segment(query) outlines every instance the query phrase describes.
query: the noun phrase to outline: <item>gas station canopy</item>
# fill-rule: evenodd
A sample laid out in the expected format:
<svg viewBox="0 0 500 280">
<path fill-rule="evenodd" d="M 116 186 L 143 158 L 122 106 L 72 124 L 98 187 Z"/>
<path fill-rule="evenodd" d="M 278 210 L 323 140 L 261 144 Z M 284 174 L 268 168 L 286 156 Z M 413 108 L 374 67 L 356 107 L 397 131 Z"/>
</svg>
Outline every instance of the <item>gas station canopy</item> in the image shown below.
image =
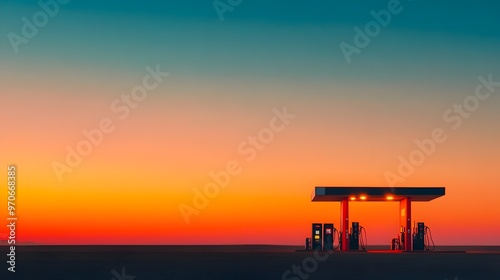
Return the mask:
<svg viewBox="0 0 500 280">
<path fill-rule="evenodd" d="M 340 202 L 344 200 L 357 201 L 400 201 L 406 198 L 410 198 L 413 201 L 429 201 L 445 195 L 445 187 L 362 187 L 332 186 L 316 186 L 312 198 L 313 202 L 319 201 Z"/>
<path fill-rule="evenodd" d="M 412 202 L 419 201 L 430 201 L 445 195 L 445 187 L 366 187 L 358 186 L 354 187 L 340 186 L 316 186 L 312 198 L 312 202 L 340 202 L 340 234 L 341 232 L 340 243 L 342 244 L 341 251 L 349 250 L 349 202 L 370 201 L 387 202 L 396 201 L 399 203 L 400 223 L 402 231 L 402 240 L 407 240 L 403 244 L 403 251 L 412 251 L 412 235 L 411 231 L 412 227 L 412 221 L 411 217 L 412 213 L 411 206 Z"/>
</svg>

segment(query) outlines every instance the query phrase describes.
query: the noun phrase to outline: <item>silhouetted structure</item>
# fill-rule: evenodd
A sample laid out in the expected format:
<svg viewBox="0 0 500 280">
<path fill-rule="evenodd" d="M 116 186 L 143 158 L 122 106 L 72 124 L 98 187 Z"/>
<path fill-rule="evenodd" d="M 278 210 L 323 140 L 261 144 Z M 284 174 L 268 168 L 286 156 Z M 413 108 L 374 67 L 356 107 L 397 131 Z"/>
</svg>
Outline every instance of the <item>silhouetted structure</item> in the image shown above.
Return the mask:
<svg viewBox="0 0 500 280">
<path fill-rule="evenodd" d="M 341 250 L 345 251 L 349 249 L 350 245 L 349 238 L 349 201 L 377 201 L 381 202 L 394 201 L 399 201 L 400 207 L 400 215 L 401 235 L 400 239 L 401 249 L 407 251 L 412 251 L 411 212 L 411 202 L 415 201 L 422 202 L 427 202 L 445 195 L 445 187 L 357 187 L 335 186 L 316 186 L 312 198 L 312 202 L 340 202 L 341 210 L 340 236 Z"/>
</svg>

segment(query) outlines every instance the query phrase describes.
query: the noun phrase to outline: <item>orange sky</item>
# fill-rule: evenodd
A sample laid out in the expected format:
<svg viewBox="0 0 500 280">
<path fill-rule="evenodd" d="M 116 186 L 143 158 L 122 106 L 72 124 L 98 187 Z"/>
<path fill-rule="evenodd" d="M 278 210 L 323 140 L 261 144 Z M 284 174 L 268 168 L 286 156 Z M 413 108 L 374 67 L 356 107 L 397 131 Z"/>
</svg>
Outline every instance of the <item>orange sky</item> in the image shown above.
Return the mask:
<svg viewBox="0 0 500 280">
<path fill-rule="evenodd" d="M 271 79 L 263 81 L 255 88 L 249 87 L 247 80 L 213 80 L 174 76 L 168 79 L 122 121 L 108 108 L 112 101 L 141 81 L 142 73 L 122 73 L 102 79 L 98 71 L 82 70 L 77 80 L 63 74 L 55 81 L 52 75 L 40 74 L 36 76 L 12 66 L 1 90 L 10 94 L 2 98 L 1 130 L 5 136 L 0 139 L 1 164 L 5 169 L 0 178 L 5 182 L 9 163 L 18 167 L 18 240 L 42 243 L 73 244 L 223 244 L 230 243 L 303 244 L 313 222 L 339 223 L 339 203 L 311 203 L 310 198 L 315 185 L 388 186 L 383 174 L 387 171 L 396 172 L 399 154 L 405 157 L 415 148 L 414 140 L 428 137 L 434 128 L 443 127 L 449 138 L 400 186 L 446 186 L 446 196 L 428 203 L 414 203 L 413 218 L 431 227 L 436 244 L 500 244 L 500 212 L 496 199 L 500 196 L 498 162 L 500 158 L 497 108 L 500 101 L 497 95 L 484 104 L 455 132 L 442 118 L 442 112 L 471 93 L 472 86 L 455 95 L 436 85 L 429 85 L 425 88 L 443 97 L 437 102 L 429 102 L 426 97 L 405 101 L 387 98 L 401 91 L 418 93 L 423 90 L 402 85 L 386 88 L 375 85 L 348 85 L 341 82 L 303 83 L 288 81 L 286 85 Z M 351 203 L 351 221 L 358 221 L 367 229 L 369 244 L 387 244 L 399 231 L 398 203 Z M 82 129 L 94 129 L 103 117 L 110 117 L 117 127 L 70 173 L 66 173 L 60 183 L 52 167 L 53 161 L 64 162 L 68 145 L 74 148 L 83 138 Z M 186 225 L 178 205 L 192 203 L 193 188 L 202 189 L 211 179 L 208 173 L 222 171 L 230 160 L 237 161 L 243 170 L 215 197 L 209 199 L 209 206 L 190 218 L 190 223 Z M 281 110 L 285 105 L 296 116 L 250 163 L 238 150 L 239 144 L 268 126 L 275 108 Z M 342 96 L 354 96 L 363 90 L 385 98 L 329 98 L 328 92 L 343 92 Z M 253 92 L 260 92 L 251 98 L 231 98 L 234 91 L 251 96 Z M 478 228 L 487 229 L 487 234 L 478 238 Z M 0 201 L 7 201 L 6 192 L 0 192 Z M 126 84 L 116 85 L 117 80 L 127 80 Z M 2 210 L 0 218 L 5 220 L 6 212 Z M 0 238 L 5 238 L 6 230 L 2 229 Z M 6 68 L 0 68 L 0 74 L 6 74 Z M 31 83 L 23 83 L 27 76 Z M 303 95 L 313 89 L 315 93 Z"/>
</svg>

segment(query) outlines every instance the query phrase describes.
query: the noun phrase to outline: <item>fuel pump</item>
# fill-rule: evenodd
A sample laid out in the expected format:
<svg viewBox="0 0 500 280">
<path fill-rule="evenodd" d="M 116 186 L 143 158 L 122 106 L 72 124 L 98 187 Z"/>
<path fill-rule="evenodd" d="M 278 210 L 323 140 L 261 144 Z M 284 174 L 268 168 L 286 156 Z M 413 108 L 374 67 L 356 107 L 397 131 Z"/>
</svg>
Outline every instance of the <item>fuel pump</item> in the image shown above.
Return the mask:
<svg viewBox="0 0 500 280">
<path fill-rule="evenodd" d="M 352 227 L 350 228 L 349 241 L 349 249 L 352 250 L 359 250 L 359 223 L 357 222 L 352 222 Z"/>
<path fill-rule="evenodd" d="M 433 250 L 435 249 L 435 245 L 433 240 L 432 235 L 430 228 L 426 226 L 423 222 L 418 222 L 416 228 L 414 222 L 413 236 L 412 234 L 413 240 L 413 251 Z"/>
<path fill-rule="evenodd" d="M 312 226 L 312 250 L 322 250 L 323 246 L 322 245 L 322 224 L 320 223 L 313 223 Z"/>
<path fill-rule="evenodd" d="M 416 227 L 414 221 L 413 236 L 412 234 L 413 240 L 413 250 L 416 251 L 420 251 L 424 250 L 424 224 L 423 222 L 419 222 Z"/>
<path fill-rule="evenodd" d="M 404 249 L 405 241 L 405 227 L 402 226 L 398 235 L 397 238 L 393 238 L 391 241 L 391 250 L 402 250 L 403 247 Z"/>
<path fill-rule="evenodd" d="M 340 244 L 336 245 L 338 246 L 333 246 L 335 245 L 335 241 L 336 235 L 339 236 L 339 232 L 338 231 L 334 226 L 334 224 L 326 223 L 323 226 L 323 249 L 326 250 L 334 250 L 338 249 Z M 339 240 L 340 242 L 340 236 L 339 238 L 338 236 Z"/>
<path fill-rule="evenodd" d="M 352 226 L 350 230 L 349 239 L 349 245 L 350 250 L 361 250 L 359 249 L 366 251 L 367 241 L 367 237 L 365 228 L 359 225 L 359 222 L 352 222 Z"/>
</svg>

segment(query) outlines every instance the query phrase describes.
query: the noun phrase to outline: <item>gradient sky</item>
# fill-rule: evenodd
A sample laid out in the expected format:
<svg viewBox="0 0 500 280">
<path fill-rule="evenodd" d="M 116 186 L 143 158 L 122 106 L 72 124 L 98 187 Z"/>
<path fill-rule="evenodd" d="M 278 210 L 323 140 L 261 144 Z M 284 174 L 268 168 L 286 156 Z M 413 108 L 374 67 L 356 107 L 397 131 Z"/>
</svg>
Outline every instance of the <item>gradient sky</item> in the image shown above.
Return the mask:
<svg viewBox="0 0 500 280">
<path fill-rule="evenodd" d="M 339 203 L 312 203 L 310 199 L 315 185 L 388 186 L 384 173 L 397 171 L 400 155 L 406 158 L 416 148 L 414 140 L 428 138 L 434 128 L 442 128 L 449 137 L 400 186 L 446 186 L 446 196 L 429 203 L 414 203 L 413 220 L 427 222 L 437 244 L 500 245 L 499 171 L 500 153 L 500 87 L 454 131 L 442 114 L 474 93 L 480 75 L 500 82 L 500 4 L 490 1 L 401 1 L 402 10 L 348 64 L 339 46 L 342 41 L 353 45 L 356 27 L 364 28 L 373 18 L 369 11 L 386 9 L 388 1 L 281 1 L 245 0 L 220 20 L 211 0 L 197 1 L 121 1 L 73 0 L 59 7 L 59 12 L 15 53 L 7 34 L 22 34 L 23 16 L 31 20 L 41 8 L 36 1 L 4 0 L 0 3 L 0 166 L 6 169 L 0 176 L 5 183 L 8 165 L 15 164 L 18 169 L 18 241 L 64 244 L 303 244 L 313 222 L 339 223 Z M 351 203 L 351 220 L 360 222 L 367 230 L 369 244 L 387 244 L 399 231 L 398 203 Z M 65 163 L 66 147 L 74 147 L 85 138 L 81 131 L 97 128 L 102 118 L 110 118 L 116 127 L 78 166 L 59 181 L 52 167 L 54 161 Z M 212 180 L 208 173 L 222 171 L 231 159 L 240 163 L 242 171 L 186 225 L 178 205 L 192 205 L 193 188 L 201 189 Z M 141 83 L 148 65 L 171 74 L 121 121 L 109 105 Z M 268 126 L 275 108 L 286 108 L 296 116 L 250 163 L 238 150 L 239 144 Z M 5 226 L 0 230 L 0 240 L 7 237 Z M 0 201 L 7 201 L 6 192 L 1 191 Z M 5 220 L 7 211 L 1 210 L 0 219 Z M 479 237 L 478 228 L 488 231 Z"/>
</svg>

